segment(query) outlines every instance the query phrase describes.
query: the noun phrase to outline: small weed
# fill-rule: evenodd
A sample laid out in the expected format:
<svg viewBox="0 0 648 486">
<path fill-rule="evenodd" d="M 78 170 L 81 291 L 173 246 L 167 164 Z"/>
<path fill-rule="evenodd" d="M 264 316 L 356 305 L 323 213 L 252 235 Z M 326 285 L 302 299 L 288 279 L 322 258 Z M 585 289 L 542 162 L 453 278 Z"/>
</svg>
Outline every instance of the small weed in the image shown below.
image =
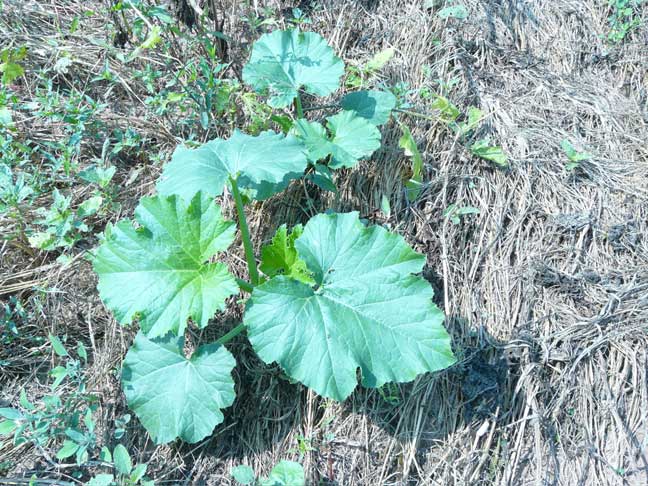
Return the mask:
<svg viewBox="0 0 648 486">
<path fill-rule="evenodd" d="M 86 233 L 91 229 L 85 220 L 98 212 L 102 205 L 104 199 L 98 195 L 92 196 L 79 205 L 75 211 L 71 207 L 71 197 L 63 197 L 58 190 L 54 189 L 53 193 L 54 203 L 49 209 L 39 208 L 36 212 L 42 217 L 35 223 L 42 227 L 43 231 L 34 232 L 28 239 L 31 245 L 36 248 L 50 251 L 59 248 L 68 248 L 72 246 Z"/>
<path fill-rule="evenodd" d="M 63 362 L 49 372 L 53 380 L 50 386 L 51 393 L 44 396 L 39 404 L 32 403 L 27 397 L 24 389 L 20 391 L 19 406 L 14 408 L 0 408 L 0 417 L 5 418 L 0 423 L 0 436 L 13 436 L 14 446 L 28 442 L 40 449 L 46 448 L 53 442 L 63 441 L 56 454 L 57 460 L 63 460 L 74 455 L 77 465 L 83 465 L 88 459 L 89 453 L 96 445 L 95 424 L 92 416 L 97 407 L 98 398 L 87 392 L 83 372 L 83 367 L 87 360 L 87 353 L 82 343 L 77 344 L 76 352 L 77 358 L 73 358 L 58 337 L 50 335 L 52 350 Z M 62 392 L 59 387 L 66 380 L 68 392 Z"/>
<path fill-rule="evenodd" d="M 582 161 L 590 160 L 592 157 L 592 155 L 588 153 L 583 151 L 579 151 L 573 146 L 569 140 L 565 139 L 561 141 L 561 147 L 564 152 L 569 159 L 569 163 L 566 164 L 565 167 L 569 172 L 579 167 Z"/>
<path fill-rule="evenodd" d="M 644 3 L 644 0 L 608 0 L 608 4 L 612 14 L 608 18 L 610 29 L 607 35 L 607 39 L 612 43 L 621 43 L 631 31 L 635 29 L 640 25 L 641 21 L 638 11 L 640 6 Z"/>
<path fill-rule="evenodd" d="M 470 206 L 459 206 L 456 204 L 451 204 L 445 209 L 443 213 L 443 217 L 449 219 L 453 224 L 458 225 L 461 221 L 461 217 L 465 215 L 476 214 L 480 213 L 480 209 Z"/>
<path fill-rule="evenodd" d="M 0 79 L 3 85 L 7 86 L 13 83 L 14 81 L 25 73 L 23 66 L 18 63 L 27 57 L 27 48 L 24 46 L 18 48 L 6 48 L 0 51 L 0 72 L 2 75 Z"/>
<path fill-rule="evenodd" d="M 231 475 L 239 485 L 248 486 L 305 486 L 305 476 L 303 468 L 299 463 L 283 460 L 274 466 L 267 478 L 258 478 L 254 471 L 250 466 L 242 465 L 232 468 Z"/>
<path fill-rule="evenodd" d="M 111 453 L 108 447 L 102 447 L 100 454 L 100 458 L 103 463 L 110 464 L 113 469 L 115 474 L 111 473 L 103 473 L 95 475 L 87 484 L 87 486 L 154 486 L 154 482 L 145 476 L 147 469 L 147 464 L 143 463 L 134 465 L 127 449 L 122 444 L 118 444 Z"/>
</svg>

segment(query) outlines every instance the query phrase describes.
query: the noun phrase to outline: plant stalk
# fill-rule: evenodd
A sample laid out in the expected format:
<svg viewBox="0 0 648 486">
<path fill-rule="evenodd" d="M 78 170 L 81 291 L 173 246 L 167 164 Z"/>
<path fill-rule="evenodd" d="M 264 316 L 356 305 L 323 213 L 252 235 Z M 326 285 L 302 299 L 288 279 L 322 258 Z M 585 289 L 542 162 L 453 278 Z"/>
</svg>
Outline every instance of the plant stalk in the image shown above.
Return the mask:
<svg viewBox="0 0 648 486">
<path fill-rule="evenodd" d="M 299 119 L 303 119 L 304 117 L 304 111 L 302 105 L 301 99 L 299 94 L 298 93 L 294 100 L 295 109 L 297 118 Z"/>
<path fill-rule="evenodd" d="M 243 244 L 251 282 L 253 287 L 259 283 L 259 275 L 253 248 L 245 215 L 243 201 L 237 184 L 237 180 L 230 176 L 230 183 L 232 188 L 232 192 L 235 202 Z"/>
<path fill-rule="evenodd" d="M 235 327 L 216 341 L 217 344 L 223 345 L 230 341 L 244 331 L 246 327 L 244 323 L 241 323 Z"/>
<path fill-rule="evenodd" d="M 236 279 L 238 285 L 240 289 L 246 292 L 250 293 L 253 291 L 254 287 L 252 284 L 242 279 Z"/>
</svg>

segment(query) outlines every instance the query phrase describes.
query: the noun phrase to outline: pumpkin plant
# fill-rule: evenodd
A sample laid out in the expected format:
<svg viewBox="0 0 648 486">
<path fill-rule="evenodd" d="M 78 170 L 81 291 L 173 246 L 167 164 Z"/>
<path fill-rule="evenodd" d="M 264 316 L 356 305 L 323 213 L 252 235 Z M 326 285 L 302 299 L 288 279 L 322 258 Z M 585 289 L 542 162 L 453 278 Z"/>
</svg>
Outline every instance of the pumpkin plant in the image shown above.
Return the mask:
<svg viewBox="0 0 648 486">
<path fill-rule="evenodd" d="M 267 131 L 253 137 L 237 130 L 227 139 L 215 139 L 193 149 L 179 146 L 161 175 L 156 196 L 142 198 L 135 212 L 135 221 L 125 220 L 107 228 L 102 242 L 93 257 L 100 295 L 122 325 L 138 321 L 140 330 L 123 363 L 122 381 L 127 401 L 157 444 L 180 438 L 194 443 L 208 435 L 223 419 L 222 411 L 236 400 L 231 372 L 237 363 L 225 344 L 244 331 L 257 355 L 266 363 L 278 363 L 287 375 L 325 397 L 344 401 L 357 386 L 358 369 L 363 387 L 379 387 L 388 382 L 408 382 L 421 373 L 443 369 L 455 362 L 442 313 L 432 302 L 432 287 L 420 276 L 426 257 L 415 252 L 400 235 L 363 223 L 357 212 L 320 214 L 293 229 L 281 226 L 270 243 L 262 249 L 258 266 L 245 215 L 244 200 L 262 200 L 284 190 L 292 179 L 315 175 L 329 178 L 332 170 L 355 165 L 381 147 L 379 125 L 388 121 L 397 101 L 389 91 L 359 91 L 342 97 L 341 111 L 322 122 L 305 118 L 301 95 L 329 96 L 339 88 L 345 66 L 319 34 L 294 30 L 266 33 L 253 46 L 251 56 L 243 71 L 243 79 L 275 109 L 295 108 L 284 134 Z M 214 342 L 200 346 L 189 358 L 183 352 L 183 338 L 189 321 L 203 329 L 218 311 L 224 311 L 228 297 L 241 293 L 247 295 L 243 322 Z M 227 193 L 233 197 L 250 280 L 236 279 L 216 257 L 233 243 L 237 225 L 225 219 L 214 198 Z"/>
</svg>

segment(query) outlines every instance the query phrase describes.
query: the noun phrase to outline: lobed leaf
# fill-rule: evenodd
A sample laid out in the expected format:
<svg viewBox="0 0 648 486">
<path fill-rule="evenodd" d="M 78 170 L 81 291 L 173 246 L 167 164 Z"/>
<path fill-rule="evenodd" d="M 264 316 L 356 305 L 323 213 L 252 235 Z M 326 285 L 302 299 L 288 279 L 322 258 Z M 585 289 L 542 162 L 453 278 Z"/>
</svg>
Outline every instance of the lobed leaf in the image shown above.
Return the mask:
<svg viewBox="0 0 648 486">
<path fill-rule="evenodd" d="M 422 278 L 411 274 L 421 272 L 426 258 L 413 251 L 401 237 L 377 226 L 365 227 L 360 221 L 357 213 L 317 215 L 306 224 L 302 235 L 294 242 L 297 253 L 313 274 L 316 285 L 311 286 L 284 276 L 277 276 L 255 288 L 248 303 L 244 318 L 250 340 L 256 352 L 267 363 L 278 362 L 290 377 L 301 382 L 321 395 L 339 400 L 347 398 L 357 385 L 356 371 L 360 367 L 363 386 L 378 387 L 389 381 L 401 382 L 413 380 L 419 373 L 444 369 L 455 361 L 450 346 L 450 338 L 443 326 L 444 315 L 432 302 L 432 287 Z"/>
<path fill-rule="evenodd" d="M 128 404 L 157 444 L 169 442 L 179 437 L 190 443 L 196 443 L 211 433 L 216 425 L 223 421 L 222 409 L 231 405 L 235 399 L 234 384 L 231 373 L 236 363 L 230 352 L 219 344 L 202 345 L 187 359 L 183 353 L 183 338 L 169 335 L 163 338 L 149 339 L 139 332 L 124 361 L 122 376 L 123 386 Z"/>
<path fill-rule="evenodd" d="M 240 177 L 240 187 L 254 190 L 257 199 L 264 199 L 286 187 L 289 181 L 302 175 L 307 165 L 306 157 L 302 143 L 294 137 L 267 131 L 257 136 L 246 135 L 236 130 L 228 140 L 216 139 L 206 143 L 196 149 L 189 149 L 180 145 L 175 151 L 170 162 L 165 168 L 157 187 L 161 195 L 178 195 L 188 201 L 198 192 L 213 196 L 221 195 L 225 185 L 230 177 L 235 178 Z"/>
<path fill-rule="evenodd" d="M 309 162 L 314 163 L 325 158 L 331 154 L 331 144 L 329 140 L 327 132 L 323 125 L 318 122 L 311 122 L 305 119 L 297 119 L 293 126 L 293 132 L 303 143 L 306 149 L 307 158 Z"/>
<path fill-rule="evenodd" d="M 392 93 L 385 91 L 367 90 L 365 91 L 358 91 L 350 93 L 343 97 L 341 101 L 341 105 L 344 110 L 354 111 L 359 116 L 366 119 L 371 123 L 377 126 L 384 124 L 388 121 L 392 111 L 396 106 L 397 99 Z"/>
<path fill-rule="evenodd" d="M 294 127 L 294 132 L 303 142 L 307 150 L 308 161 L 314 163 L 330 155 L 331 159 L 328 166 L 333 169 L 355 166 L 361 159 L 369 157 L 376 150 L 380 147 L 381 134 L 375 125 L 351 111 L 343 111 L 338 114 L 327 118 L 327 126 L 330 133 L 329 137 L 323 126 L 317 122 L 310 122 L 304 119 L 297 120 Z"/>
<path fill-rule="evenodd" d="M 332 146 L 332 159 L 328 166 L 334 169 L 345 167 L 354 167 L 360 159 L 368 158 L 376 150 L 380 148 L 381 140 L 381 134 L 375 126 L 366 120 L 349 111 L 343 111 L 338 114 L 327 118 L 328 122 L 328 127 L 332 136 L 331 142 Z"/>
<path fill-rule="evenodd" d="M 312 32 L 303 32 L 296 29 L 285 31 L 278 30 L 262 36 L 254 43 L 250 59 L 243 69 L 243 80 L 257 92 L 268 92 L 270 96 L 268 104 L 276 109 L 289 106 L 301 90 L 316 96 L 326 96 L 339 89 L 339 81 L 344 72 L 344 63 L 335 55 L 333 50 L 320 35 Z"/>
<path fill-rule="evenodd" d="M 94 269 L 99 278 L 98 288 L 103 302 L 113 311 L 119 323 L 128 324 L 138 315 L 141 329 L 151 337 L 163 335 L 170 331 L 182 335 L 189 317 L 202 329 L 216 311 L 224 309 L 225 299 L 239 290 L 234 278 L 223 263 L 205 263 L 218 252 L 226 249 L 234 241 L 235 223 L 224 220 L 219 206 L 202 194 L 197 194 L 188 206 L 177 196 L 142 198 L 134 216 L 141 227 L 136 229 L 131 220 L 124 220 L 106 229 L 104 240 L 93 259 Z"/>
</svg>

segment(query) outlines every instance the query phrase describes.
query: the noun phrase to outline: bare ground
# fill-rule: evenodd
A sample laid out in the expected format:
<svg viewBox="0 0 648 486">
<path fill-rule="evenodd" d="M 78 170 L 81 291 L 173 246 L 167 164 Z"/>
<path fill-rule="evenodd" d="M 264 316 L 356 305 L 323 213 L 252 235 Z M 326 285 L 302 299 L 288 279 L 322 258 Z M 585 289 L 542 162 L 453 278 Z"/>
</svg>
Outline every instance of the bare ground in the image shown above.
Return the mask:
<svg viewBox="0 0 648 486">
<path fill-rule="evenodd" d="M 339 405 L 283 380 L 277 368 L 260 363 L 242 338 L 235 342 L 237 399 L 212 437 L 198 444 L 155 446 L 135 420 L 129 426 L 126 438 L 137 461 L 149 463 L 149 474 L 163 484 L 231 484 L 229 468 L 244 462 L 265 473 L 279 460 L 291 458 L 304 463 L 311 484 L 366 485 L 461 485 L 466 484 L 647 485 L 648 481 L 648 15 L 621 46 L 606 44 L 608 6 L 598 0 L 464 0 L 471 16 L 465 21 L 442 21 L 418 2 L 388 1 L 307 2 L 313 30 L 323 33 L 346 62 L 364 61 L 381 48 L 396 47 L 396 55 L 381 77 L 385 83 L 407 82 L 412 89 L 431 84 L 422 66 L 430 66 L 435 78 L 458 79 L 447 96 L 463 110 L 473 104 L 489 114 L 478 135 L 490 135 L 508 153 L 512 167 L 505 172 L 471 156 L 439 120 L 402 116 L 412 128 L 426 161 L 425 191 L 415 204 L 407 203 L 402 186 L 410 164 L 397 148 L 399 129 L 394 122 L 383 129 L 384 148 L 372 158 L 339 178 L 343 199 L 318 198 L 320 208 L 352 209 L 403 234 L 429 260 L 426 276 L 435 285 L 460 362 L 452 368 L 394 388 L 391 402 L 376 391 L 361 390 Z M 66 267 L 43 253 L 32 257 L 5 243 L 1 248 L 0 295 L 27 298 L 37 293 L 45 303 L 29 324 L 34 333 L 64 333 L 85 341 L 92 353 L 88 386 L 101 396 L 100 426 L 107 441 L 115 418 L 127 411 L 116 373 L 134 333 L 117 325 L 98 299 L 91 267 L 80 257 Z M 30 45 L 29 63 L 39 67 L 54 65 L 62 50 L 71 50 L 78 61 L 69 75 L 58 75 L 61 86 L 80 85 L 100 72 L 107 58 L 116 72 L 126 69 L 89 38 L 107 36 L 108 26 L 99 20 L 83 22 L 77 35 L 61 37 L 56 30 L 92 2 L 6 2 L 0 23 L 9 43 Z M 88 83 L 92 95 L 110 103 L 104 118 L 116 126 L 134 126 L 147 135 L 150 144 L 169 153 L 180 134 L 174 119 L 153 117 L 142 104 L 140 85 L 125 76 L 122 85 L 104 94 Z M 36 398 L 46 390 L 46 380 L 34 381 L 51 363 L 50 354 L 26 347 L 1 350 L 15 360 L 0 371 L 1 399 L 13 404 L 22 385 Z M 252 231 L 260 245 L 280 222 L 304 220 L 302 187 L 294 187 L 287 196 L 252 208 Z M 162 162 L 144 161 L 119 166 L 122 211 L 111 218 L 129 217 L 139 195 L 151 193 Z M 9 476 L 59 478 L 66 473 L 41 459 L 38 449 L 0 445 L 0 455 L 17 463 Z M 239 25 L 243 4 L 214 2 L 221 6 L 235 69 L 244 61 L 243 48 L 254 38 Z M 595 155 L 575 172 L 567 172 L 560 142 L 565 138 Z M 481 212 L 453 226 L 441 213 L 454 202 L 477 207 Z M 222 315 L 196 339 L 215 338 L 239 316 Z M 56 137 L 56 126 L 39 127 L 26 118 L 20 126 L 33 137 Z M 227 258 L 233 269 L 245 274 L 241 248 L 234 246 Z M 383 195 L 391 201 L 390 217 L 377 210 Z M 414 98 L 412 110 L 428 112 L 427 102 Z M 85 147 L 84 156 L 91 158 L 98 147 Z M 28 74 L 21 90 L 32 91 Z M 283 8 L 290 3 L 257 2 Z M 298 442 L 309 446 L 300 458 Z"/>
</svg>

